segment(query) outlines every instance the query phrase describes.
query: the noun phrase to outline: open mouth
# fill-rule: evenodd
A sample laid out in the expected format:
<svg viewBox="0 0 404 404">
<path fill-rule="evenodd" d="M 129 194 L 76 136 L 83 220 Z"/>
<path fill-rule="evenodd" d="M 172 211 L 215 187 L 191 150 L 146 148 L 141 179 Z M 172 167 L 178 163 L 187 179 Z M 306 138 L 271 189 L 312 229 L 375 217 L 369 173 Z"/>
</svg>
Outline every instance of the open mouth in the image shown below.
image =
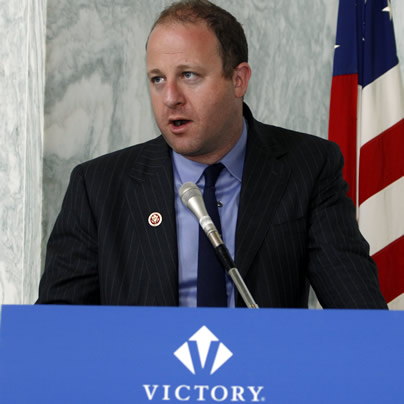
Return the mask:
<svg viewBox="0 0 404 404">
<path fill-rule="evenodd" d="M 188 120 L 174 120 L 170 122 L 176 127 L 179 127 L 183 125 L 184 125 L 190 121 Z"/>
</svg>

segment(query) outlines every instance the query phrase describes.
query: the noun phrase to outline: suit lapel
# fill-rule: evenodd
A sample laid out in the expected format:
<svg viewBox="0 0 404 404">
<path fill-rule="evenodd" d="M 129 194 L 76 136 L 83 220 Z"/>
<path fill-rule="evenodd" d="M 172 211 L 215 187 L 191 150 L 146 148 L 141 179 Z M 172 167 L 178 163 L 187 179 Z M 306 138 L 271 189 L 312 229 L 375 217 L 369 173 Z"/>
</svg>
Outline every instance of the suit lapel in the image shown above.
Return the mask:
<svg viewBox="0 0 404 404">
<path fill-rule="evenodd" d="M 178 305 L 178 262 L 173 177 L 172 166 L 169 149 L 162 137 L 158 137 L 155 141 L 147 143 L 140 153 L 133 167 L 129 173 L 129 184 L 126 194 L 135 229 L 137 233 L 136 237 L 141 241 L 141 245 L 148 277 L 151 283 L 148 287 L 154 292 L 154 305 Z M 154 212 L 158 212 L 162 218 L 161 224 L 154 227 L 150 224 L 148 218 Z"/>
<path fill-rule="evenodd" d="M 250 115 L 246 156 L 243 175 L 236 234 L 236 248 L 235 261 L 243 278 L 247 274 L 255 257 L 272 222 L 276 211 L 289 179 L 290 169 L 283 164 L 282 157 L 287 152 L 273 139 L 266 126 L 264 134 L 256 121 Z M 265 137 L 265 143 L 260 137 Z"/>
</svg>

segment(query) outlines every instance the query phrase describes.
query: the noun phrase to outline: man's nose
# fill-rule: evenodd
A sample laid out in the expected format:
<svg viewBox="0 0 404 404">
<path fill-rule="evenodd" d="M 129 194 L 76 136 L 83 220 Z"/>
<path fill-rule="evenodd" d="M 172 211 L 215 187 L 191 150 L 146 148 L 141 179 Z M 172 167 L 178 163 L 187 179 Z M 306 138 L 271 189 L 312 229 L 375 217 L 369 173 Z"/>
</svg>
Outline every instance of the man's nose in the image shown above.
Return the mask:
<svg viewBox="0 0 404 404">
<path fill-rule="evenodd" d="M 175 81 L 173 82 L 168 82 L 165 87 L 164 92 L 164 103 L 167 107 L 172 108 L 174 108 L 180 105 L 184 104 L 185 99 L 183 93 L 177 83 Z"/>
</svg>

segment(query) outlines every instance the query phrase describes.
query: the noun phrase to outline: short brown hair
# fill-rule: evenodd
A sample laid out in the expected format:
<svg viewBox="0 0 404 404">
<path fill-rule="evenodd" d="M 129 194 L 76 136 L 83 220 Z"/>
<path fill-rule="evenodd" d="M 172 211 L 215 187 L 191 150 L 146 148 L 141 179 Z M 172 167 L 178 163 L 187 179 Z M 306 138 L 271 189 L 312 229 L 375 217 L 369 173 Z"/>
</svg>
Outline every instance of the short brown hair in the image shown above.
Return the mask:
<svg viewBox="0 0 404 404">
<path fill-rule="evenodd" d="M 213 32 L 217 38 L 219 43 L 219 53 L 222 59 L 223 69 L 223 73 L 226 78 L 231 78 L 235 67 L 243 62 L 248 62 L 248 46 L 245 34 L 241 25 L 232 14 L 207 0 L 180 0 L 172 4 L 162 11 L 153 26 L 151 32 L 158 25 L 168 22 L 193 23 L 204 21 Z"/>
</svg>

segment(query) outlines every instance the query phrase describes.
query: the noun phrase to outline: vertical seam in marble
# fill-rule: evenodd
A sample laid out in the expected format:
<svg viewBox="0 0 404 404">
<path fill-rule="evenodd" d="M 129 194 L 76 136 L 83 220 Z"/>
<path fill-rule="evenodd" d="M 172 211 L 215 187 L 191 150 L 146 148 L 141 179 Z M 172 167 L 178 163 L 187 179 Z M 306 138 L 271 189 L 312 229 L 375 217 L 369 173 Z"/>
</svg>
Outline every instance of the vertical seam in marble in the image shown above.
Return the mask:
<svg viewBox="0 0 404 404">
<path fill-rule="evenodd" d="M 39 171 L 39 183 L 43 184 L 43 165 L 44 161 L 43 159 L 44 137 L 44 108 L 45 94 L 44 96 L 46 75 L 45 76 L 46 56 L 46 31 L 47 9 L 47 0 L 43 0 L 41 3 L 41 9 L 37 8 L 38 18 L 41 22 L 41 37 L 43 42 L 40 45 L 43 52 L 41 62 L 41 86 L 39 90 L 41 94 L 39 106 L 40 133 L 39 150 L 39 160 L 40 164 Z M 42 221 L 43 213 L 42 209 L 43 193 L 43 185 L 39 188 L 40 195 L 39 196 L 40 205 L 39 203 L 39 215 L 38 224 L 39 240 L 42 240 Z M 37 255 L 38 261 L 38 267 L 39 272 L 37 272 L 40 278 L 42 266 L 41 253 L 41 241 L 38 246 L 39 250 Z"/>
<path fill-rule="evenodd" d="M 27 115 L 28 111 L 29 89 L 29 72 L 30 66 L 29 55 L 30 39 L 31 17 L 31 1 L 28 0 L 27 9 L 26 51 L 25 56 L 26 67 L 25 71 L 26 77 L 24 107 L 24 123 L 23 127 L 24 132 L 23 139 L 24 144 L 23 151 L 23 178 L 22 185 L 23 205 L 22 220 L 23 238 L 22 259 L 20 268 L 21 274 L 21 281 L 22 285 L 21 290 L 21 303 L 24 303 L 25 283 L 24 274 L 26 242 L 26 233 L 25 229 L 26 223 L 26 192 L 27 170 L 27 126 L 28 122 Z"/>
</svg>

